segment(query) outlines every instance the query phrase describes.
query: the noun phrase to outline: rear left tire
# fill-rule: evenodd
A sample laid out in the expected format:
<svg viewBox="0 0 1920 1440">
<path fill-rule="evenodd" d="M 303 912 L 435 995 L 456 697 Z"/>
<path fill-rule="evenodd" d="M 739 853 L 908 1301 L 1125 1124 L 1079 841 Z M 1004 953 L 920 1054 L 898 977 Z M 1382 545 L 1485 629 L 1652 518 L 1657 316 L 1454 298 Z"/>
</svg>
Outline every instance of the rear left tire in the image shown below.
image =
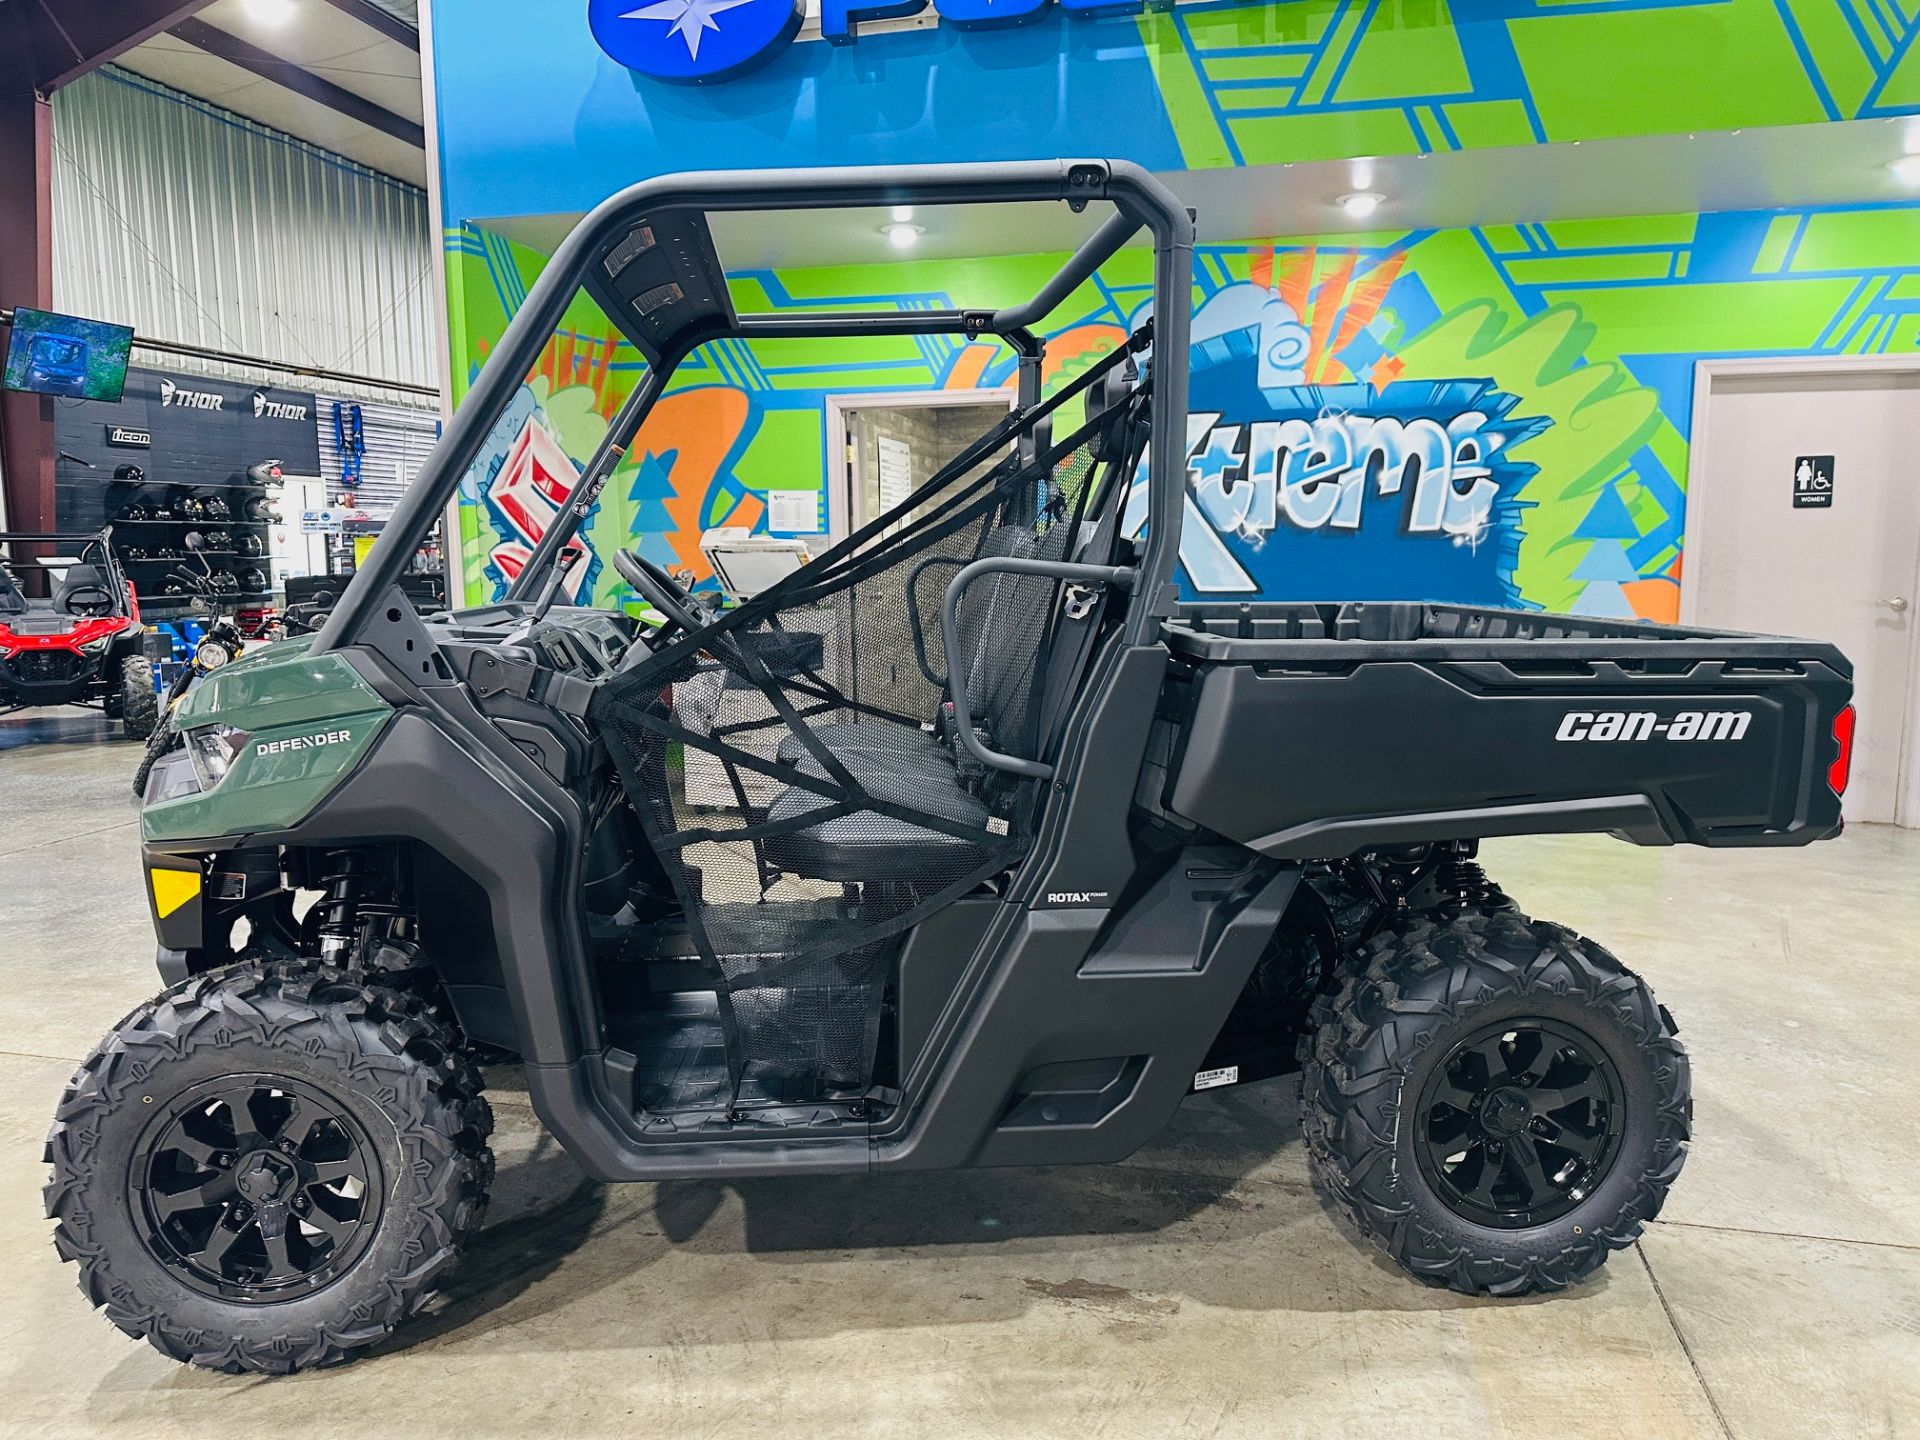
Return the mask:
<svg viewBox="0 0 1920 1440">
<path fill-rule="evenodd" d="M 1302 1124 L 1313 1171 L 1371 1241 L 1424 1282 L 1471 1294 L 1517 1295 L 1558 1290 L 1589 1276 L 1655 1218 L 1685 1158 L 1691 1123 L 1690 1071 L 1670 1018 L 1641 980 L 1601 947 L 1562 927 L 1506 910 L 1413 920 L 1377 936 L 1348 967 L 1337 993 L 1319 999 L 1302 1051 Z"/>
</svg>

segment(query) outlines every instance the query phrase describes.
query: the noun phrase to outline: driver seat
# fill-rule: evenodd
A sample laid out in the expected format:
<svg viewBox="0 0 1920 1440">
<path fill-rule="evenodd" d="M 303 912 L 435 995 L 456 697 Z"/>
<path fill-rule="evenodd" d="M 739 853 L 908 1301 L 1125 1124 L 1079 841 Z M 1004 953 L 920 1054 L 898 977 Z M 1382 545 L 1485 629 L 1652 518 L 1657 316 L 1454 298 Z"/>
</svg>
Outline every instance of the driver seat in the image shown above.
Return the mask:
<svg viewBox="0 0 1920 1440">
<path fill-rule="evenodd" d="M 27 600 L 4 565 L 0 565 L 0 616 L 20 615 L 26 613 L 29 608 Z"/>
</svg>

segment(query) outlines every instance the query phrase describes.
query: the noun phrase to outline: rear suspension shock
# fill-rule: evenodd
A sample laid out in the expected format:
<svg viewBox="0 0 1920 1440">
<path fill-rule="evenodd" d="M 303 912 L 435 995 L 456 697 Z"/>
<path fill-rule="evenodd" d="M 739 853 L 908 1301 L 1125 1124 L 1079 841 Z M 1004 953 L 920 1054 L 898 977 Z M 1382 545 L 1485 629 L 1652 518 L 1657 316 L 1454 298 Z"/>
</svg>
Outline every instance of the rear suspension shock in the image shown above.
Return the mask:
<svg viewBox="0 0 1920 1440">
<path fill-rule="evenodd" d="M 1509 907 L 1512 902 L 1498 884 L 1491 880 L 1476 859 L 1477 845 L 1472 842 L 1465 842 L 1435 868 L 1435 882 L 1438 888 L 1454 897 L 1464 907 L 1476 910 L 1493 910 Z"/>
</svg>

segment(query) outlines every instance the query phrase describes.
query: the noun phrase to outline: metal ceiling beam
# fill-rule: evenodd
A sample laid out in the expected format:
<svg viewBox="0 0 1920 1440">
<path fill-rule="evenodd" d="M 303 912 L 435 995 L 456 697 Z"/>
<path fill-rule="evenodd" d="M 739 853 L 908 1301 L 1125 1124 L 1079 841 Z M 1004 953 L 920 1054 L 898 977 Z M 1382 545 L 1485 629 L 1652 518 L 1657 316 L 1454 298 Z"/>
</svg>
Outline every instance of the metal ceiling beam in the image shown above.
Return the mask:
<svg viewBox="0 0 1920 1440">
<path fill-rule="evenodd" d="M 34 88 L 47 95 L 195 14 L 212 0 L 76 0 L 12 0 L 7 8 L 19 13 L 15 22 L 25 28 L 34 74 Z"/>
<path fill-rule="evenodd" d="M 334 7 L 389 39 L 406 46 L 417 53 L 420 49 L 419 31 L 403 19 L 369 0 L 326 0 Z"/>
<path fill-rule="evenodd" d="M 408 120 L 359 95 L 225 31 L 192 17 L 173 26 L 172 33 L 179 39 L 369 127 L 378 130 L 419 149 L 424 149 L 423 126 Z"/>
</svg>

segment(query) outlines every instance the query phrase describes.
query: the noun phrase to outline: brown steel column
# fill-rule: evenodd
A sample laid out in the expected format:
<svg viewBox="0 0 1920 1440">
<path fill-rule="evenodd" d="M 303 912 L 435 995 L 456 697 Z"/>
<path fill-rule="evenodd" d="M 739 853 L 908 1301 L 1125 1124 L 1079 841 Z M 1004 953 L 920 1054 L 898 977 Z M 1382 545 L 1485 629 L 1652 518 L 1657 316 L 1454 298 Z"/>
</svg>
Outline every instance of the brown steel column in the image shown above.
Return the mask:
<svg viewBox="0 0 1920 1440">
<path fill-rule="evenodd" d="M 28 85 L 16 86 L 20 70 L 10 66 L 0 73 L 0 307 L 52 308 L 51 120 L 49 103 Z M 55 529 L 55 449 L 52 399 L 44 396 L 0 391 L 0 468 L 4 473 L 6 528 L 43 532 Z M 0 25 L 0 44 L 8 38 Z"/>
<path fill-rule="evenodd" d="M 206 6 L 207 0 L 0 0 L 0 307 L 52 308 L 52 127 L 47 95 Z M 51 398 L 0 391 L 0 466 L 8 529 L 46 532 L 56 528 L 53 405 Z"/>
</svg>

